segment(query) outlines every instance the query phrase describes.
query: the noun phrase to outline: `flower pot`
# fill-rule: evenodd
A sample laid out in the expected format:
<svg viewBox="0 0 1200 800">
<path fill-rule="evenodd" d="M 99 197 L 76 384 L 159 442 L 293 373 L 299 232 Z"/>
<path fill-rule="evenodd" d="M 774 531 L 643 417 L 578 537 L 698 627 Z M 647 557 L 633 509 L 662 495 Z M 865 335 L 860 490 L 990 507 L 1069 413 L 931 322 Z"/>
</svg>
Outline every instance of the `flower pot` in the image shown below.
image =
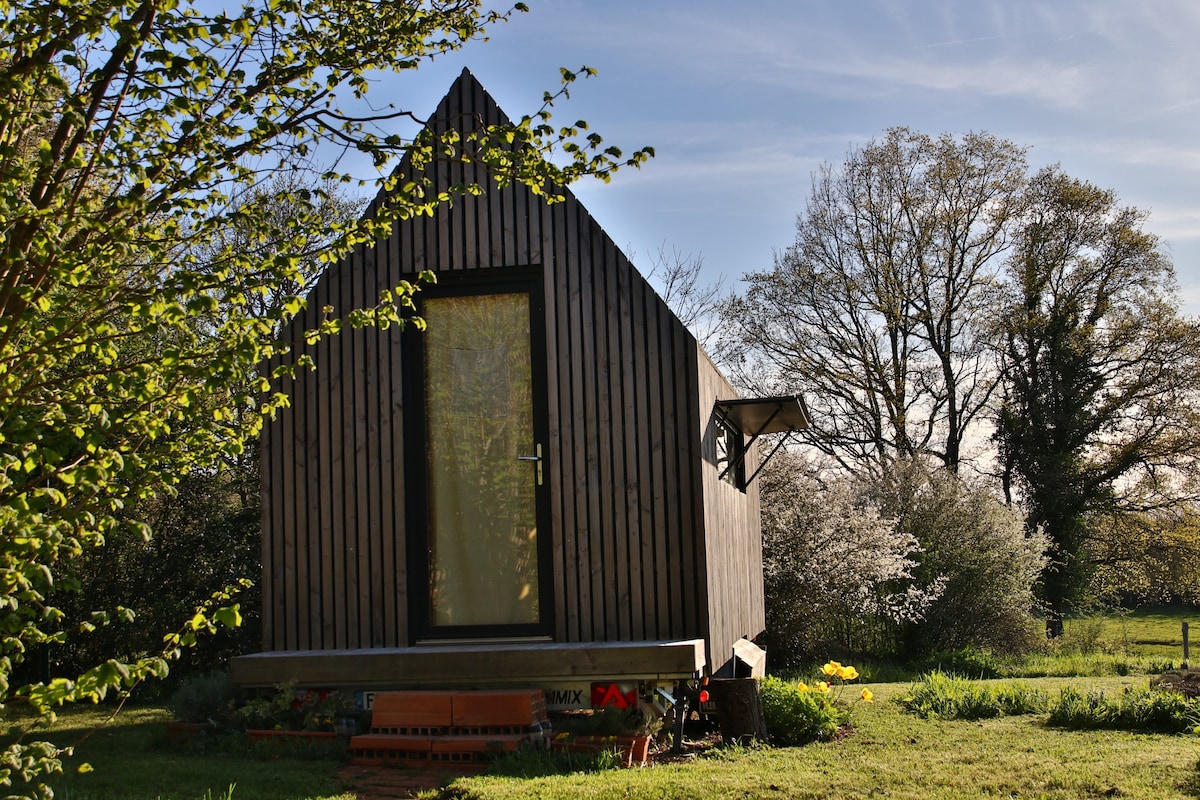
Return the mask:
<svg viewBox="0 0 1200 800">
<path fill-rule="evenodd" d="M 596 753 L 612 750 L 618 751 L 622 757 L 622 766 L 644 765 L 648 758 L 650 735 L 632 736 L 565 735 L 551 741 L 551 748 L 558 752 L 585 753 Z"/>
</svg>

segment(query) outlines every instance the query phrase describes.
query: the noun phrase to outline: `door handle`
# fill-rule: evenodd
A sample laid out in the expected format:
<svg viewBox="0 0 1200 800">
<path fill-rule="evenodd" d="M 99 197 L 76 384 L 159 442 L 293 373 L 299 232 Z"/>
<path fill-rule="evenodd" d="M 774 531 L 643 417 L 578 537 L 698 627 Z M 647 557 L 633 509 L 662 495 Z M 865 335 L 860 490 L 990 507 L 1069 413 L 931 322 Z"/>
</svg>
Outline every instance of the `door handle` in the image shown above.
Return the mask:
<svg viewBox="0 0 1200 800">
<path fill-rule="evenodd" d="M 538 487 L 543 485 L 542 445 L 540 443 L 536 445 L 536 455 L 517 456 L 517 460 L 527 462 L 534 462 L 536 465 L 536 479 Z"/>
</svg>

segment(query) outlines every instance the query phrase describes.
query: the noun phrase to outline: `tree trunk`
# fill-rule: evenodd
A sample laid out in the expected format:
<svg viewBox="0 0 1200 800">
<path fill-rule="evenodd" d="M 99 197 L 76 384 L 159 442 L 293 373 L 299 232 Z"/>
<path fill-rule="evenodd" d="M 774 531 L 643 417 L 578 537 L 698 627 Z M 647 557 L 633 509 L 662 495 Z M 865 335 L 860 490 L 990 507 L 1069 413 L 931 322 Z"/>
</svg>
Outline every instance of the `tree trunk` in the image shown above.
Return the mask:
<svg viewBox="0 0 1200 800">
<path fill-rule="evenodd" d="M 758 680 L 753 678 L 740 678 L 736 679 L 712 679 L 709 684 L 709 689 L 717 708 L 717 715 L 723 742 L 745 744 L 754 739 L 765 741 L 768 737 L 762 705 L 758 689 Z"/>
<path fill-rule="evenodd" d="M 1048 640 L 1053 640 L 1062 637 L 1064 633 L 1064 624 L 1062 612 L 1054 609 L 1049 609 L 1046 615 L 1046 635 Z"/>
</svg>

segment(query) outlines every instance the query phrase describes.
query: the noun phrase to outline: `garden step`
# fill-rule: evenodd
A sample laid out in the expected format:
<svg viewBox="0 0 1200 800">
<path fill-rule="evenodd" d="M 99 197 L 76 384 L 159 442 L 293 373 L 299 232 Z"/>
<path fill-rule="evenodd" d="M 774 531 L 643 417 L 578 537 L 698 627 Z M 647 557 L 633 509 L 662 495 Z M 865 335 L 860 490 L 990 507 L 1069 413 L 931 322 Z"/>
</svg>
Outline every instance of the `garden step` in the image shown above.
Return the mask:
<svg viewBox="0 0 1200 800">
<path fill-rule="evenodd" d="M 417 768 L 424 768 L 435 765 L 484 763 L 488 755 L 516 750 L 522 743 L 481 738 L 475 741 L 443 741 L 430 744 L 436 749 L 417 750 L 393 749 L 386 747 L 375 747 L 367 749 L 350 748 L 349 763 L 360 766 L 401 766 Z"/>
<path fill-rule="evenodd" d="M 351 751 L 387 750 L 392 751 L 419 752 L 428 752 L 432 750 L 433 736 L 400 736 L 376 734 L 366 734 L 351 737 L 349 747 Z"/>
<path fill-rule="evenodd" d="M 522 691 L 484 691 L 456 693 L 452 699 L 453 725 L 461 727 L 482 726 L 503 726 L 508 725 L 527 726 L 547 720 L 548 716 L 544 693 L 540 690 Z"/>
<path fill-rule="evenodd" d="M 514 751 L 524 744 L 541 740 L 549 719 L 544 694 L 541 690 L 519 691 L 407 691 L 375 694 L 370 733 L 352 737 L 349 744 L 350 762 L 357 765 L 395 765 L 420 768 L 436 764 L 475 764 L 488 754 Z"/>
<path fill-rule="evenodd" d="M 443 727 L 452 725 L 452 698 L 458 693 L 450 691 L 410 691 L 379 693 L 375 695 L 372 711 L 372 729 L 381 728 Z"/>
<path fill-rule="evenodd" d="M 405 735 L 451 729 L 483 729 L 479 733 L 500 733 L 500 727 L 520 732 L 549 720 L 544 692 L 540 690 L 518 691 L 406 691 L 379 693 L 375 695 L 372 713 L 372 732 Z"/>
<path fill-rule="evenodd" d="M 490 753 L 511 752 L 519 749 L 522 745 L 533 741 L 533 737 L 529 733 L 519 735 L 495 736 L 490 735 L 442 737 L 435 738 L 432 742 L 432 753 Z"/>
</svg>

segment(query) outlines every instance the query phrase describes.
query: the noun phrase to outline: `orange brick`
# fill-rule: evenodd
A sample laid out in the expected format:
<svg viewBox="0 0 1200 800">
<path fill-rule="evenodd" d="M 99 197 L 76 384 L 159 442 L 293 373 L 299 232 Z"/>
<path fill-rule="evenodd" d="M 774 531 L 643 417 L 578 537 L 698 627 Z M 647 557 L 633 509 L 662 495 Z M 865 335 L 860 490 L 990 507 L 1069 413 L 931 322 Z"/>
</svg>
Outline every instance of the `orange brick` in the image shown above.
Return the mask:
<svg viewBox="0 0 1200 800">
<path fill-rule="evenodd" d="M 434 737 L 392 736 L 375 734 L 367 734 L 351 737 L 350 744 L 350 750 L 385 750 L 415 752 L 426 752 L 431 750 Z"/>
<path fill-rule="evenodd" d="M 432 743 L 432 753 L 475 753 L 508 752 L 514 751 L 530 739 L 525 735 L 490 736 L 467 736 L 437 737 Z"/>
<path fill-rule="evenodd" d="M 453 725 L 457 727 L 484 726 L 503 726 L 507 725 L 528 726 L 539 721 L 544 705 L 544 693 L 540 690 L 520 691 L 462 692 L 453 696 Z"/>
<path fill-rule="evenodd" d="M 398 727 L 427 727 L 450 726 L 452 718 L 452 699 L 456 693 L 445 691 L 411 691 L 381 693 L 375 695 L 372 713 L 372 726 L 393 728 Z"/>
</svg>

